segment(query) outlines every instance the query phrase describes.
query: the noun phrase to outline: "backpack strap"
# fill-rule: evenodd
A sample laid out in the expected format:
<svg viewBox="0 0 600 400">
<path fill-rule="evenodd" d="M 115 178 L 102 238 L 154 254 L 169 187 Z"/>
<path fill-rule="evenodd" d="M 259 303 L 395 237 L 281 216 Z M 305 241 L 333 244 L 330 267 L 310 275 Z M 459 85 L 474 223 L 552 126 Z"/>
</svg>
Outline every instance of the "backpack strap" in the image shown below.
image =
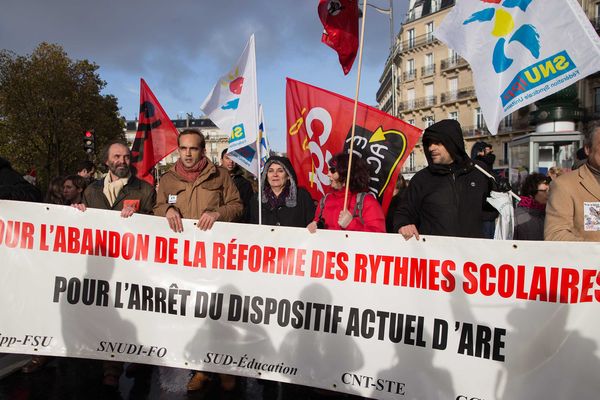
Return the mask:
<svg viewBox="0 0 600 400">
<path fill-rule="evenodd" d="M 363 212 L 364 204 L 364 200 L 367 195 L 372 195 L 372 193 L 368 192 L 361 192 L 357 194 L 357 199 L 353 212 L 353 217 L 358 217 L 362 225 L 363 224 L 364 226 Z"/>
<path fill-rule="evenodd" d="M 319 204 L 320 211 L 318 221 L 322 220 L 322 216 L 325 204 L 326 199 L 329 195 L 331 193 L 327 193 L 320 199 Z"/>
</svg>

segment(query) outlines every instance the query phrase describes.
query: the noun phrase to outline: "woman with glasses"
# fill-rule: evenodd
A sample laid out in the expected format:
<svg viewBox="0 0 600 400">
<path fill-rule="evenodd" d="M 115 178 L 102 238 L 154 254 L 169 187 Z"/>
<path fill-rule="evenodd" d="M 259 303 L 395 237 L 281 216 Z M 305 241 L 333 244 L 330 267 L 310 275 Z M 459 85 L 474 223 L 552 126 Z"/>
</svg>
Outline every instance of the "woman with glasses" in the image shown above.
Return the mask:
<svg viewBox="0 0 600 400">
<path fill-rule="evenodd" d="M 318 229 L 349 230 L 353 231 L 386 232 L 384 213 L 379 203 L 373 194 L 369 192 L 369 167 L 363 159 L 357 156 L 353 157 L 351 166 L 347 206 L 346 210 L 343 210 L 347 176 L 348 172 L 349 158 L 348 153 L 340 153 L 333 156 L 329 162 L 328 176 L 331 182 L 332 191 L 322 198 L 317 207 L 314 220 L 307 227 L 312 234 Z"/>
<path fill-rule="evenodd" d="M 545 209 L 548 198 L 549 185 L 548 177 L 538 173 L 531 173 L 525 180 L 521 188 L 521 200 L 517 205 L 515 212 L 515 225 L 513 238 L 516 240 L 544 240 L 544 231 Z"/>
</svg>

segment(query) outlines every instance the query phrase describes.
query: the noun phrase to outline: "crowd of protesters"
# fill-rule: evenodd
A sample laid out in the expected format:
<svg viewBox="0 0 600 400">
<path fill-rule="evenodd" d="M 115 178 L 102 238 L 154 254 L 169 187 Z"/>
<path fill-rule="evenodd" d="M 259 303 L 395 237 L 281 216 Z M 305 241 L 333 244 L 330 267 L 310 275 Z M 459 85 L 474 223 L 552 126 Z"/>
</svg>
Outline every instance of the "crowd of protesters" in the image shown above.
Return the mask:
<svg viewBox="0 0 600 400">
<path fill-rule="evenodd" d="M 210 230 L 217 221 L 247 223 L 307 228 L 312 234 L 321 229 L 399 233 L 406 241 L 424 235 L 435 235 L 476 238 L 494 238 L 494 220 L 499 213 L 485 201 L 492 191 L 507 191 L 511 188 L 493 173 L 494 156 L 492 146 L 480 141 L 472 147 L 470 155 L 466 151 L 460 125 L 455 120 L 443 120 L 427 128 L 422 139 L 428 166 L 417 173 L 409 182 L 400 175 L 386 216 L 376 197 L 369 190 L 369 166 L 363 159 L 339 152 L 328 160 L 328 175 L 332 188 L 320 201 L 314 201 L 306 189 L 298 186 L 296 174 L 289 159 L 272 155 L 265 163 L 258 187 L 245 177 L 225 150 L 221 155 L 221 165 L 215 165 L 206 156 L 204 135 L 194 130 L 183 131 L 178 138 L 179 159 L 161 178 L 157 189 L 137 178 L 130 162 L 130 151 L 126 143 L 117 141 L 108 143 L 99 160 L 109 170 L 106 175 L 97 180 L 95 164 L 83 161 L 71 175 L 52 178 L 44 198 L 45 203 L 74 206 L 82 211 L 91 208 L 118 211 L 124 219 L 136 213 L 151 214 L 162 218 L 175 233 L 183 231 L 182 218 L 196 219 L 199 230 Z M 600 199 L 600 125 L 592 121 L 586 133 L 584 149 L 573 172 L 551 168 L 546 175 L 532 172 L 523 182 L 515 209 L 514 240 L 551 240 L 596 241 L 600 239 L 600 207 L 594 210 Z M 14 170 L 6 159 L 0 158 L 0 199 L 31 201 L 42 201 L 42 193 Z M 200 391 L 211 385 L 219 385 L 222 391 L 235 393 L 241 385 L 240 378 L 191 370 L 187 391 Z M 124 368 L 122 362 L 103 362 L 102 384 L 116 388 Z M 300 391 L 289 385 L 290 398 L 347 398 L 351 396 L 322 392 Z M 52 359 L 35 356 L 22 370 L 26 373 L 36 372 Z M 265 383 L 265 398 L 276 398 L 283 384 Z M 127 370 L 133 375 L 140 367 L 133 363 Z M 491 179 L 477 169 L 483 169 L 492 175 Z"/>
</svg>

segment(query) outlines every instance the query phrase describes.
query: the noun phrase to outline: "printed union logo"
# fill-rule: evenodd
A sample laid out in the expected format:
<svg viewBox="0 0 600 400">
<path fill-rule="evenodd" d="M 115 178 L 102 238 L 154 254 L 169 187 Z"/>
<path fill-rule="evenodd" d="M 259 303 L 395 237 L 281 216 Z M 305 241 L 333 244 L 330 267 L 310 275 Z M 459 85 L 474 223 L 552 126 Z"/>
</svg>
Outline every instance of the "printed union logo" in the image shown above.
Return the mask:
<svg viewBox="0 0 600 400">
<path fill-rule="evenodd" d="M 242 123 L 232 127 L 232 131 L 229 141 L 229 143 L 231 143 L 246 139 L 245 138 L 245 131 L 243 123 Z"/>
<path fill-rule="evenodd" d="M 576 68 L 575 64 L 571 59 L 566 51 L 562 51 L 545 59 L 535 63 L 520 71 L 511 82 L 501 95 L 502 105 L 506 106 L 510 101 L 528 91 L 545 84 L 562 75 Z"/>
</svg>

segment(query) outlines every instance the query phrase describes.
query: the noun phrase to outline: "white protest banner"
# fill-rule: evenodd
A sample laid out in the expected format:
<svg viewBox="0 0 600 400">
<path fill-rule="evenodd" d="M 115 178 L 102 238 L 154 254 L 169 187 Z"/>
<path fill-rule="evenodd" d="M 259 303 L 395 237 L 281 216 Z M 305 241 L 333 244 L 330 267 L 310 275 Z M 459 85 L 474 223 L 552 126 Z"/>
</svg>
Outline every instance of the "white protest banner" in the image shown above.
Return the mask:
<svg viewBox="0 0 600 400">
<path fill-rule="evenodd" d="M 117 212 L 90 209 L 83 213 L 71 207 L 0 201 L 0 352 L 96 358 L 204 370 L 290 382 L 382 399 L 594 399 L 600 389 L 600 365 L 599 356 L 600 248 L 599 244 L 499 241 L 428 236 L 407 242 L 397 235 L 331 231 L 308 234 L 305 229 L 217 223 L 211 231 L 202 232 L 186 219 L 183 233 L 171 233 L 164 218 L 136 215 L 123 220 Z"/>
<path fill-rule="evenodd" d="M 495 135 L 502 118 L 523 107 L 563 89 L 581 79 L 600 70 L 600 38 L 576 0 L 459 0 L 433 34 L 467 60 L 472 68 L 476 93 L 489 131 Z"/>
</svg>

